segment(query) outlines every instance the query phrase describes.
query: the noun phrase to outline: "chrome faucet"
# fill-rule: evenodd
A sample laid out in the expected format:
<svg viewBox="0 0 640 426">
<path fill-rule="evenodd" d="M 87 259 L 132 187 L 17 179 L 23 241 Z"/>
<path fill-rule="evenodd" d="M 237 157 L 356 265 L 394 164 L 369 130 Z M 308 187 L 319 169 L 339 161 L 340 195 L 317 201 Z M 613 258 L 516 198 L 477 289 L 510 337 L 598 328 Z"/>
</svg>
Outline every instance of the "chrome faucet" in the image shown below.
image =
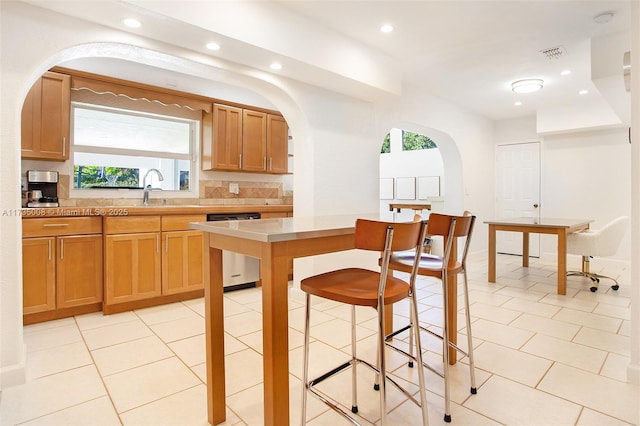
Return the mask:
<svg viewBox="0 0 640 426">
<path fill-rule="evenodd" d="M 143 205 L 148 207 L 149 203 L 149 194 L 152 189 L 151 184 L 145 185 L 147 178 L 151 172 L 155 172 L 157 175 L 160 181 L 163 181 L 164 177 L 160 171 L 154 168 L 150 168 L 146 173 L 143 178 L 143 185 L 144 189 L 143 200 Z"/>
</svg>

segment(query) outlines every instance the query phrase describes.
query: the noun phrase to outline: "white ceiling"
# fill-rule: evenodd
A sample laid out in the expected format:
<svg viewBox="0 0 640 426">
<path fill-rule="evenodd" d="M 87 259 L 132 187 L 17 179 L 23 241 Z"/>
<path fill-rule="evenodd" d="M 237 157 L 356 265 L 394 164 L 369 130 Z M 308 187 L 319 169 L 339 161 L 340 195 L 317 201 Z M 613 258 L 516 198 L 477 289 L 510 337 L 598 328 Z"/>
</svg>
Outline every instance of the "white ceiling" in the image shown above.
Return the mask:
<svg viewBox="0 0 640 426">
<path fill-rule="evenodd" d="M 418 87 L 493 119 L 502 119 L 535 114 L 542 106 L 567 105 L 601 96 L 592 80 L 592 40 L 613 33 L 627 32 L 630 28 L 630 1 L 569 1 L 522 0 L 504 1 L 463 0 L 420 1 L 380 0 L 366 1 L 296 0 L 266 1 L 210 1 L 194 2 L 139 0 L 77 2 L 50 0 L 34 0 L 26 2 L 86 20 L 152 38 L 210 56 L 322 86 L 345 93 L 371 99 L 381 96 L 390 96 Z M 525 95 L 511 93 L 510 82 L 527 77 L 543 78 L 546 85 L 541 92 Z M 143 27 L 137 30 L 126 30 L 120 22 L 123 17 L 133 15 L 143 21 Z M 560 46 L 565 52 L 560 59 L 547 59 L 540 50 Z M 202 47 L 209 40 L 217 40 L 223 46 L 219 52 L 208 52 Z M 607 23 L 595 23 L 594 16 L 606 11 L 614 12 L 613 18 Z M 267 63 L 275 58 L 285 65 L 282 71 L 270 71 Z M 617 64 L 598 65 L 599 69 L 608 67 L 622 74 L 622 57 Z M 389 34 L 379 33 L 379 26 L 384 23 L 391 23 L 395 30 Z M 572 74 L 565 77 L 559 76 L 563 69 L 570 69 Z M 590 91 L 588 95 L 577 95 L 582 88 Z M 521 106 L 513 106 L 516 100 L 523 101 Z"/>
</svg>

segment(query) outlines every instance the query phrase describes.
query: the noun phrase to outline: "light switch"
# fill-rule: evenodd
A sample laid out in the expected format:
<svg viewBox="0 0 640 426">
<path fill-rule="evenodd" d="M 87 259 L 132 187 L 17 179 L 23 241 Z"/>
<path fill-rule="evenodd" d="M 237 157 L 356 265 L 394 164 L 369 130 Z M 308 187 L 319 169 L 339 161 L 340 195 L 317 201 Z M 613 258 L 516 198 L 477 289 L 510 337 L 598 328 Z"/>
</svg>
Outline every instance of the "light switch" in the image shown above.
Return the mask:
<svg viewBox="0 0 640 426">
<path fill-rule="evenodd" d="M 239 195 L 239 185 L 236 183 L 229 183 L 229 192 L 237 195 L 238 193 Z"/>
</svg>

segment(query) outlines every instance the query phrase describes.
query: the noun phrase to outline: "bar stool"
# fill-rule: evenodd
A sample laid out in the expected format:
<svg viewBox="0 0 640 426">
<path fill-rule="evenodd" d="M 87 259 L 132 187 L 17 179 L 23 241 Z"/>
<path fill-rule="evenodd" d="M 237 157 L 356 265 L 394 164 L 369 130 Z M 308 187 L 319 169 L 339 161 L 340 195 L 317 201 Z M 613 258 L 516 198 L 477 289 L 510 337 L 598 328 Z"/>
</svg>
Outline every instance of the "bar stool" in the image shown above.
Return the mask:
<svg viewBox="0 0 640 426">
<path fill-rule="evenodd" d="M 477 394 L 472 339 L 466 266 L 466 259 L 476 217 L 466 210 L 463 216 L 454 216 L 435 213 L 430 214 L 428 221 L 426 234 L 430 236 L 440 236 L 444 238 L 444 249 L 442 257 L 422 252 L 420 257 L 417 274 L 439 278 L 442 282 L 443 302 L 443 331 L 442 336 L 420 325 L 420 329 L 442 340 L 444 361 L 443 374 L 425 363 L 421 365 L 444 378 L 445 407 L 444 422 L 451 422 L 450 399 L 449 370 L 450 357 L 448 348 L 451 347 L 469 358 L 470 390 L 471 394 Z M 449 340 L 450 327 L 449 322 L 449 285 L 447 277 L 453 274 L 463 273 L 463 287 L 468 349 L 467 353 Z M 388 269 L 412 273 L 415 266 L 414 253 L 405 253 L 392 254 L 389 264 Z M 410 352 L 408 356 L 412 356 L 414 329 L 413 324 L 418 317 L 411 311 L 411 324 L 389 334 L 386 338 L 387 346 L 392 348 L 401 353 L 406 353 L 390 343 L 392 337 L 409 329 L 410 333 L 409 346 Z M 450 258 L 454 240 L 460 238 L 465 238 L 461 261 L 450 262 Z"/>
<path fill-rule="evenodd" d="M 305 314 L 303 387 L 302 404 L 302 425 L 306 424 L 307 392 L 310 392 L 324 403 L 356 425 L 361 424 L 327 395 L 315 388 L 317 384 L 350 367 L 352 371 L 352 413 L 358 413 L 356 378 L 358 364 L 361 363 L 381 374 L 380 399 L 381 425 L 385 424 L 387 416 L 386 397 L 386 387 L 387 381 L 395 386 L 421 408 L 423 425 L 428 424 L 424 371 L 419 371 L 420 401 L 416 400 L 412 395 L 386 374 L 384 318 L 385 306 L 411 297 L 411 310 L 417 319 L 417 303 L 414 290 L 417 271 L 418 249 L 425 236 L 426 225 L 422 222 L 397 223 L 358 219 L 355 226 L 355 249 L 383 253 L 379 271 L 357 268 L 349 268 L 337 270 L 306 278 L 301 281 L 301 289 L 306 293 Z M 351 337 L 352 355 L 350 360 L 312 380 L 308 379 L 310 320 L 310 299 L 311 295 L 351 305 Z M 369 306 L 377 309 L 378 331 L 378 343 L 377 347 L 378 367 L 356 357 L 356 333 L 355 306 Z M 414 250 L 414 267 L 410 272 L 410 278 L 408 283 L 402 279 L 394 277 L 388 273 L 388 263 L 394 251 Z M 406 355 L 422 365 L 422 353 L 418 323 L 413 321 L 415 335 L 416 355 Z"/>
</svg>

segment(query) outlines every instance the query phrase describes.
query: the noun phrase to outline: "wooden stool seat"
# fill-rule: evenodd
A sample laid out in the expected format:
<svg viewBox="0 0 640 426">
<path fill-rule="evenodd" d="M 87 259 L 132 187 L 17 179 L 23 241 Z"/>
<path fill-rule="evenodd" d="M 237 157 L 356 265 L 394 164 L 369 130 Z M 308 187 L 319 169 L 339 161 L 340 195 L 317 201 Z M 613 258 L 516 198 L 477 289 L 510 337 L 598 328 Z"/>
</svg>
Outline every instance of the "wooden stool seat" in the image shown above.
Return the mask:
<svg viewBox="0 0 640 426">
<path fill-rule="evenodd" d="M 301 283 L 301 289 L 307 293 L 335 301 L 352 305 L 376 307 L 378 303 L 378 290 L 380 279 L 380 272 L 357 268 L 348 268 L 321 274 L 305 279 Z M 387 278 L 383 304 L 388 305 L 395 303 L 408 297 L 409 291 L 409 285 L 403 280 L 389 276 Z M 411 262 L 413 265 L 413 256 Z"/>
</svg>

